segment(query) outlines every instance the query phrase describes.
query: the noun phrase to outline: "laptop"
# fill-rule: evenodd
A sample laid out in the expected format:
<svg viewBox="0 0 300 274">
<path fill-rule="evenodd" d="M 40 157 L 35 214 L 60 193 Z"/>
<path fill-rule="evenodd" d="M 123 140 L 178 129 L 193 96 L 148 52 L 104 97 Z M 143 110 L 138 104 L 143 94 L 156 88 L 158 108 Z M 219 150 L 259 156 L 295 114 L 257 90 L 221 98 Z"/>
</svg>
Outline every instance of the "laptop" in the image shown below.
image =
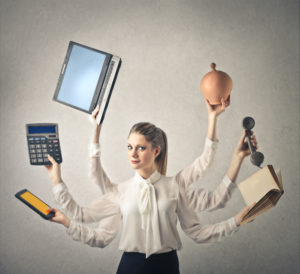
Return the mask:
<svg viewBox="0 0 300 274">
<path fill-rule="evenodd" d="M 96 118 L 97 124 L 102 124 L 111 96 L 114 86 L 121 64 L 121 57 L 89 47 L 72 41 L 70 40 L 65 58 L 63 63 L 58 82 L 53 98 L 54 101 L 61 103 L 81 111 L 91 114 L 97 105 L 100 105 L 100 110 Z"/>
</svg>

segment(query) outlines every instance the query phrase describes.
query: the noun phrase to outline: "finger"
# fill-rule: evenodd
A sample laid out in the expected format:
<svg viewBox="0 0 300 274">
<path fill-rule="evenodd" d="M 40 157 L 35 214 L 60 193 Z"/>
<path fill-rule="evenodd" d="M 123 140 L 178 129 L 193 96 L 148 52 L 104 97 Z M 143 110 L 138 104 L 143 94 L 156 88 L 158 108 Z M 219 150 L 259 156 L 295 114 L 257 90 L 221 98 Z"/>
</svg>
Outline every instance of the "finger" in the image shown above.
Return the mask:
<svg viewBox="0 0 300 274">
<path fill-rule="evenodd" d="M 100 105 L 97 105 L 95 109 L 93 110 L 92 115 L 94 118 L 96 117 L 100 109 Z"/>
<path fill-rule="evenodd" d="M 48 158 L 50 162 L 54 165 L 54 164 L 58 164 L 57 163 L 52 156 L 48 154 Z"/>
<path fill-rule="evenodd" d="M 225 110 L 226 106 L 226 104 L 224 98 L 221 98 L 221 110 Z"/>
<path fill-rule="evenodd" d="M 206 97 L 205 100 L 207 107 L 211 108 L 211 105 L 208 99 Z"/>
<path fill-rule="evenodd" d="M 52 165 L 45 165 L 45 167 L 47 170 L 51 169 Z"/>
<path fill-rule="evenodd" d="M 240 139 L 240 143 L 239 141 L 240 144 L 247 143 L 246 136 L 247 136 L 246 131 L 243 131 L 243 133 Z"/>
<path fill-rule="evenodd" d="M 244 210 L 245 215 L 250 211 L 251 211 L 256 204 L 256 202 L 253 203 L 247 206 Z"/>
<path fill-rule="evenodd" d="M 229 106 L 230 104 L 230 95 L 229 95 L 226 101 L 226 105 Z"/>
</svg>

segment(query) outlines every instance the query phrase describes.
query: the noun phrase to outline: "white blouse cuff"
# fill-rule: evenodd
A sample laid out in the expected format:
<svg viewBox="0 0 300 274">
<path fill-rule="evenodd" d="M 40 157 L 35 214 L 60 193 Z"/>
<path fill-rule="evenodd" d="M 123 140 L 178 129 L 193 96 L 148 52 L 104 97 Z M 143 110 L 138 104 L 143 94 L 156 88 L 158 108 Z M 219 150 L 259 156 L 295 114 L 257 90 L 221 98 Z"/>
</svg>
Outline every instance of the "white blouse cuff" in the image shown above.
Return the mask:
<svg viewBox="0 0 300 274">
<path fill-rule="evenodd" d="M 74 221 L 70 220 L 70 224 L 68 228 L 66 228 L 66 232 L 68 235 L 72 235 L 72 237 L 74 233 L 76 228 L 76 223 Z"/>
<path fill-rule="evenodd" d="M 235 187 L 235 185 L 227 175 L 225 175 L 223 179 L 223 182 L 227 188 L 232 188 L 234 185 Z"/>
<path fill-rule="evenodd" d="M 229 222 L 229 225 L 232 231 L 237 231 L 239 229 L 239 225 L 238 227 L 236 223 L 235 217 L 231 217 L 233 218 L 230 218 L 228 222 Z"/>
<path fill-rule="evenodd" d="M 214 149 L 217 148 L 218 142 L 219 142 L 217 138 L 216 141 L 213 141 L 207 137 L 206 136 L 205 145 L 206 146 L 210 147 Z"/>
<path fill-rule="evenodd" d="M 89 157 L 100 157 L 100 144 L 98 143 L 91 143 L 89 149 Z"/>
<path fill-rule="evenodd" d="M 52 188 L 53 194 L 56 194 L 64 190 L 65 188 L 66 190 L 66 185 L 62 182 L 58 184 Z"/>
</svg>

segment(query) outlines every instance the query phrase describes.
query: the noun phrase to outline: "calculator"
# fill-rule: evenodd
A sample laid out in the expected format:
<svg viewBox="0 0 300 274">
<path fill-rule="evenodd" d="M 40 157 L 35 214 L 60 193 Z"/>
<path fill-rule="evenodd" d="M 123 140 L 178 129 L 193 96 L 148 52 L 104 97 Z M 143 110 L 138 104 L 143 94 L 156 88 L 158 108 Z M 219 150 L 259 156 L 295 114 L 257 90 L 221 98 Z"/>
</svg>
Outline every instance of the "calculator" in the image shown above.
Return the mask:
<svg viewBox="0 0 300 274">
<path fill-rule="evenodd" d="M 46 156 L 49 154 L 54 158 L 57 163 L 62 163 L 62 158 L 59 139 L 58 132 L 58 124 L 46 123 L 36 123 L 34 124 L 26 124 L 26 130 L 28 147 L 30 162 L 31 165 L 50 165 L 51 163 Z"/>
</svg>

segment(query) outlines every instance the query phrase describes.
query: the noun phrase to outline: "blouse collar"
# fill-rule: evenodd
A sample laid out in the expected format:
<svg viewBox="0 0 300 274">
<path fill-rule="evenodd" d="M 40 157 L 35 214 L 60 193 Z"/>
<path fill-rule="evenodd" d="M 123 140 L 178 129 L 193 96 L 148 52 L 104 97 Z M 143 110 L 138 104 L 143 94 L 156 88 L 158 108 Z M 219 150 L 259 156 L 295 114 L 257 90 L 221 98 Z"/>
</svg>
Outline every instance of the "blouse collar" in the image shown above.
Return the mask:
<svg viewBox="0 0 300 274">
<path fill-rule="evenodd" d="M 155 183 L 160 179 L 161 175 L 157 170 L 155 170 L 148 179 L 144 179 L 136 170 L 135 176 L 135 178 L 134 176 L 136 182 L 141 181 L 143 181 L 150 184 L 154 184 Z"/>
</svg>

